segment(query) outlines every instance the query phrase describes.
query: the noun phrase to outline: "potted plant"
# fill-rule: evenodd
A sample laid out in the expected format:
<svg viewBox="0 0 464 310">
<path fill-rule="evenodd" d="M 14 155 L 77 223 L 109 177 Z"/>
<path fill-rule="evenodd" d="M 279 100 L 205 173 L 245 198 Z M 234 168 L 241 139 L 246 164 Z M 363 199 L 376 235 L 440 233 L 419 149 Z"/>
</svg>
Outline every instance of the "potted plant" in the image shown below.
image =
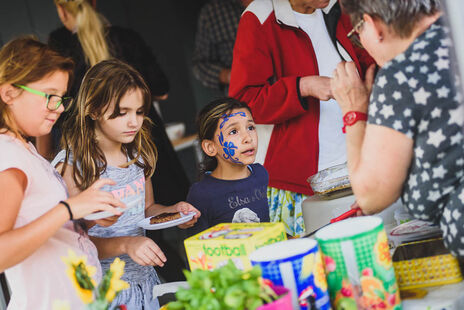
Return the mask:
<svg viewBox="0 0 464 310">
<path fill-rule="evenodd" d="M 291 310 L 292 306 L 291 295 L 287 289 L 283 287 L 275 286 L 261 278 L 261 270 L 259 266 L 255 266 L 251 270 L 243 271 L 237 268 L 230 259 L 227 264 L 222 267 L 212 270 L 207 270 L 197 269 L 193 271 L 184 271 L 189 288 L 180 288 L 176 293 L 176 300 L 166 305 L 163 309 L 174 310 L 190 309 L 201 310 L 265 310 L 277 309 L 282 310 Z"/>
</svg>

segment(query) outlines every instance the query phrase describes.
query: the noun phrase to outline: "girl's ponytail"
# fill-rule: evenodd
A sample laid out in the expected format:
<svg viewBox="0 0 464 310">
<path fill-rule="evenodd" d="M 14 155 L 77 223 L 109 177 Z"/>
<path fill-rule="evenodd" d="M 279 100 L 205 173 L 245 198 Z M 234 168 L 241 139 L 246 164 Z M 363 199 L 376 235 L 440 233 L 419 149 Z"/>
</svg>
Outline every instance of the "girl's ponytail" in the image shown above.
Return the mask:
<svg viewBox="0 0 464 310">
<path fill-rule="evenodd" d="M 92 66 L 99 62 L 111 58 L 107 42 L 105 38 L 105 28 L 106 20 L 94 10 L 88 2 L 85 0 L 79 3 L 80 9 L 76 17 L 77 27 L 77 34 L 85 55 L 87 62 Z"/>
<path fill-rule="evenodd" d="M 108 23 L 104 17 L 96 12 L 87 0 L 75 0 L 71 1 L 61 0 L 55 0 L 55 4 L 59 5 L 69 13 L 75 17 L 77 26 L 77 33 L 78 39 L 82 47 L 85 57 L 87 63 L 92 66 L 101 61 L 106 60 L 111 58 L 111 54 L 105 36 L 105 27 Z"/>
</svg>

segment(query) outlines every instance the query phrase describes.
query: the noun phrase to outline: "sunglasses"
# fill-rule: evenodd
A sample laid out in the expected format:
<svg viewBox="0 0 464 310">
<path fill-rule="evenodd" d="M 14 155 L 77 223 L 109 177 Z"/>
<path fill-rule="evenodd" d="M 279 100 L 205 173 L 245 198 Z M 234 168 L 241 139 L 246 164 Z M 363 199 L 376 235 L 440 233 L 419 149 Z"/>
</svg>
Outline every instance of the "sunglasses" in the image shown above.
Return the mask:
<svg viewBox="0 0 464 310">
<path fill-rule="evenodd" d="M 41 96 L 47 99 L 46 104 L 47 109 L 53 111 L 57 110 L 60 106 L 61 105 L 63 105 L 65 111 L 67 111 L 71 105 L 73 101 L 73 97 L 65 97 L 57 95 L 48 94 L 28 87 L 23 85 L 15 84 L 14 85 L 14 86 L 22 89 L 30 93 Z"/>
</svg>

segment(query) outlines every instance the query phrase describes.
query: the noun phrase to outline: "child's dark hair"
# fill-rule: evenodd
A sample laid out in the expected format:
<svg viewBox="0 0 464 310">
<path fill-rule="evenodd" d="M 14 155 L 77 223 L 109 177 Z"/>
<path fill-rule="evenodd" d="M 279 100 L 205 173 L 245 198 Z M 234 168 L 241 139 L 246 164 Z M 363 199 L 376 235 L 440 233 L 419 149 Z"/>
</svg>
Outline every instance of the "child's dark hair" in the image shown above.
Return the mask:
<svg viewBox="0 0 464 310">
<path fill-rule="evenodd" d="M 213 140 L 215 132 L 217 128 L 219 120 L 225 115 L 230 113 L 232 110 L 237 109 L 246 108 L 251 114 L 251 110 L 247 104 L 233 98 L 227 97 L 223 98 L 220 98 L 213 101 L 203 108 L 200 112 L 197 118 L 197 130 L 200 143 L 204 140 Z M 213 171 L 217 166 L 217 159 L 214 157 L 210 157 L 203 152 L 203 159 L 200 165 L 200 178 L 206 171 Z"/>
</svg>

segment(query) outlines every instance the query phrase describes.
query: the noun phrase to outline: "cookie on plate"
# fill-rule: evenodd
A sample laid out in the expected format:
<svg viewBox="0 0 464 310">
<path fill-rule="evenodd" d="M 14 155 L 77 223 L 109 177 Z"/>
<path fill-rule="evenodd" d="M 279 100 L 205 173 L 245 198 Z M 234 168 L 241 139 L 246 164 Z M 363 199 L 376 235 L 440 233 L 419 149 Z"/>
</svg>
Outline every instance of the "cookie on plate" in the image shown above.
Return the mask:
<svg viewBox="0 0 464 310">
<path fill-rule="evenodd" d="M 159 215 L 151 217 L 150 220 L 150 224 L 158 224 L 170 221 L 177 219 L 181 217 L 181 215 L 178 211 L 177 213 L 163 213 Z"/>
</svg>

